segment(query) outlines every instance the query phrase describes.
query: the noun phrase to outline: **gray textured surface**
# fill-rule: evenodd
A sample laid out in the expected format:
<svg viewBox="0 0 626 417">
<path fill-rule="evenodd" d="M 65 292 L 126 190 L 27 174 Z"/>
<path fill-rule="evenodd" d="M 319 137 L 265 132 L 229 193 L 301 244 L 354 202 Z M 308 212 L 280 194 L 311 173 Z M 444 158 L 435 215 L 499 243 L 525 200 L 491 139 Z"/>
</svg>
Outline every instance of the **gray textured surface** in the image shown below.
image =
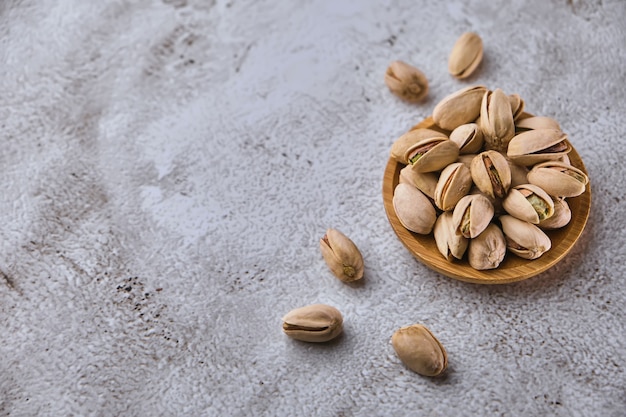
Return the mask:
<svg viewBox="0 0 626 417">
<path fill-rule="evenodd" d="M 0 416 L 315 415 L 324 416 L 491 415 L 623 416 L 626 409 L 625 343 L 624 156 L 626 152 L 626 2 L 619 0 L 448 1 L 232 1 L 168 0 L 158 1 L 6 0 L 0 3 L 0 108 L 2 147 L 0 154 L 0 271 Z M 571 254 L 554 269 L 522 283 L 496 287 L 475 286 L 445 278 L 420 265 L 400 244 L 387 221 L 382 204 L 381 181 L 391 143 L 449 93 L 473 82 L 522 95 L 530 112 L 557 118 L 584 160 L 592 180 L 593 204 L 587 230 Z M 417 376 L 401 366 L 388 341 L 395 328 L 415 322 L 428 325 L 448 349 L 450 364 L 446 378 L 432 380 Z M 279 318 L 290 309 L 315 302 L 333 304 L 345 314 L 345 335 L 337 341 L 320 347 L 296 342 L 282 335 Z M 366 277 L 362 285 L 347 286 L 331 277 L 318 250 L 318 240 L 328 226 L 340 229 L 358 244 L 365 257 Z M 399 58 L 419 66 L 430 79 L 430 98 L 421 105 L 406 105 L 392 96 L 381 81 L 388 62 Z M 464 84 L 447 75 L 447 55 L 457 36 L 467 30 L 478 31 L 485 43 L 485 59 L 478 73 Z"/>
</svg>

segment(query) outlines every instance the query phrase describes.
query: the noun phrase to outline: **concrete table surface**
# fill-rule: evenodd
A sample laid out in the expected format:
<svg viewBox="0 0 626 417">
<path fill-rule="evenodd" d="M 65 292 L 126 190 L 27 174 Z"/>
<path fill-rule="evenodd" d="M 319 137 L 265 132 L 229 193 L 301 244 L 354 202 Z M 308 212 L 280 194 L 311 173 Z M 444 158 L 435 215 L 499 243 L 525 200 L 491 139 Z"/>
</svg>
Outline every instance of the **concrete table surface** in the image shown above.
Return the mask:
<svg viewBox="0 0 626 417">
<path fill-rule="evenodd" d="M 621 0 L 415 1 L 68 0 L 4 0 L 0 5 L 0 108 L 2 147 L 0 154 L 0 416 L 492 416 L 623 416 L 626 411 L 624 282 L 625 262 L 626 2 Z M 586 163 L 594 196 L 588 226 L 572 252 L 553 269 L 520 283 L 494 287 L 462 283 L 432 272 L 410 256 L 396 237 L 385 216 L 381 193 L 383 172 L 393 140 L 431 112 L 438 100 L 461 88 L 476 83 L 522 95 L 530 112 L 556 118 Z M 443 378 L 427 379 L 405 369 L 388 342 L 396 328 L 418 322 L 430 327 L 448 350 L 449 369 Z M 281 317 L 292 308 L 319 302 L 335 306 L 344 314 L 345 332 L 339 340 L 323 345 L 300 344 L 281 333 Z M 351 236 L 365 256 L 366 276 L 360 285 L 347 285 L 332 277 L 319 252 L 318 240 L 332 226 Z M 389 93 L 382 79 L 388 63 L 399 58 L 420 67 L 430 81 L 429 98 L 419 105 L 405 104 Z M 447 56 L 458 35 L 469 29 L 482 35 L 486 55 L 478 72 L 465 82 L 447 74 Z"/>
</svg>

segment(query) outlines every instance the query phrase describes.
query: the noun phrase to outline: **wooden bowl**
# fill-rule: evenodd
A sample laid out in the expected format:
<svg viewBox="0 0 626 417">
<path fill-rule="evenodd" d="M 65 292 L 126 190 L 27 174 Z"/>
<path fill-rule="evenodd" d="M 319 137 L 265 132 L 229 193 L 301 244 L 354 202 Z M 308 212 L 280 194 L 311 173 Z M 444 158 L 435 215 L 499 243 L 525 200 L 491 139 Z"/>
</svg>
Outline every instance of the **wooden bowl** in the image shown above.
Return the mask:
<svg viewBox="0 0 626 417">
<path fill-rule="evenodd" d="M 408 231 L 400 222 L 396 215 L 392 202 L 394 190 L 399 181 L 399 174 L 404 165 L 398 162 L 394 158 L 390 158 L 385 169 L 383 184 L 383 195 L 384 205 L 389 222 L 400 240 L 415 257 L 429 268 L 449 277 L 463 281 L 482 284 L 498 284 L 516 282 L 529 278 L 547 270 L 556 264 L 567 255 L 581 235 L 589 217 L 591 201 L 591 190 L 588 184 L 584 193 L 579 196 L 566 200 L 571 210 L 572 218 L 569 224 L 561 229 L 546 231 L 552 242 L 552 248 L 537 259 L 533 260 L 522 259 L 507 251 L 505 258 L 497 269 L 480 271 L 472 268 L 464 257 L 463 260 L 447 261 L 438 251 L 432 232 L 428 235 L 421 235 Z M 577 151 L 572 147 L 569 157 L 571 164 L 587 174 L 585 167 Z M 450 132 L 441 129 L 433 123 L 432 117 L 428 117 L 414 128 L 427 128 L 440 131 L 449 134 Z"/>
</svg>

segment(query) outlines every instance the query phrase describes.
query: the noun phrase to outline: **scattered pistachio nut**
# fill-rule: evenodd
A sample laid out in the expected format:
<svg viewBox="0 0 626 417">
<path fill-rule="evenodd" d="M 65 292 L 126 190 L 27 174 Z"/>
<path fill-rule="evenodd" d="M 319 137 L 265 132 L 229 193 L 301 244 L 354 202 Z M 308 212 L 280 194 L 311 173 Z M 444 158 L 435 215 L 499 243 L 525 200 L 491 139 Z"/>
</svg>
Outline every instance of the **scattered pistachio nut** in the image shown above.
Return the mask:
<svg viewBox="0 0 626 417">
<path fill-rule="evenodd" d="M 476 123 L 469 123 L 457 127 L 450 133 L 449 139 L 456 143 L 460 150 L 460 154 L 474 154 L 482 149 L 484 140 L 482 131 Z"/>
<path fill-rule="evenodd" d="M 556 160 L 571 151 L 571 146 L 567 141 L 567 135 L 561 131 L 556 129 L 534 129 L 516 135 L 509 143 L 507 153 L 508 157 L 515 163 L 520 165 L 531 166 L 543 162 L 551 160 Z"/>
<path fill-rule="evenodd" d="M 385 74 L 385 82 L 391 92 L 406 101 L 414 103 L 421 101 L 428 94 L 428 80 L 422 71 L 402 61 L 394 61 L 388 67 Z"/>
<path fill-rule="evenodd" d="M 393 203 L 394 210 L 400 222 L 406 229 L 419 234 L 428 234 L 431 232 L 437 217 L 435 209 L 433 205 L 426 195 L 424 195 L 419 189 L 409 184 L 403 183 L 397 185 L 394 190 Z"/>
<path fill-rule="evenodd" d="M 396 140 L 392 146 L 390 154 L 396 160 L 404 164 L 409 164 L 408 155 L 409 149 L 421 142 L 435 139 L 444 140 L 449 139 L 446 135 L 440 132 L 429 129 L 422 128 L 418 128 L 405 133 Z"/>
<path fill-rule="evenodd" d="M 342 281 L 346 282 L 350 282 L 358 280 L 362 278 L 364 273 L 364 264 L 362 256 L 357 246 L 349 238 L 339 231 L 331 228 L 327 230 L 325 235 L 320 240 L 320 249 L 323 257 L 333 274 Z"/>
<path fill-rule="evenodd" d="M 490 150 L 481 153 L 472 160 L 471 167 L 471 175 L 475 185 L 484 193 L 493 198 L 503 198 L 508 192 L 511 182 L 511 174 L 509 165 L 505 157 L 500 153 L 494 150 Z"/>
<path fill-rule="evenodd" d="M 455 230 L 460 234 L 466 238 L 475 238 L 483 232 L 490 223 L 494 215 L 494 207 L 488 198 L 480 194 L 471 194 L 462 198 L 457 204 L 453 211 L 452 222 Z"/>
<path fill-rule="evenodd" d="M 448 69 L 451 75 L 457 78 L 461 79 L 469 77 L 477 68 L 481 62 L 483 57 L 483 45 L 482 40 L 479 35 L 473 32 L 465 32 L 457 40 L 451 51 L 448 62 Z"/>
<path fill-rule="evenodd" d="M 566 163 L 555 161 L 550 161 L 535 165 L 528 174 L 528 179 L 530 183 L 537 185 L 551 195 L 561 197 L 575 197 L 583 193 L 589 181 L 585 173 L 578 169 Z"/>
<path fill-rule="evenodd" d="M 422 140 L 410 147 L 406 153 L 406 158 L 411 166 L 418 172 L 431 172 L 440 170 L 457 160 L 459 153 L 458 145 L 447 138 L 443 137 L 436 137 Z"/>
<path fill-rule="evenodd" d="M 341 313 L 335 308 L 331 306 L 323 304 L 315 304 L 295 309 L 286 314 L 282 319 L 283 323 L 282 327 L 285 334 L 294 339 L 307 342 L 325 342 L 333 339 L 339 335 L 343 329 L 343 319 Z"/>
<path fill-rule="evenodd" d="M 446 370 L 448 362 L 447 353 L 444 347 L 428 328 L 419 324 L 403 327 L 396 331 L 392 336 L 392 345 L 397 355 L 404 364 L 411 370 L 423 376 L 437 376 L 442 374 Z"/>
<path fill-rule="evenodd" d="M 452 210 L 459 200 L 465 196 L 471 188 L 472 184 L 472 178 L 469 170 L 462 162 L 457 162 L 449 165 L 442 170 L 435 191 L 435 195 L 434 199 L 437 207 L 444 211 Z"/>
</svg>

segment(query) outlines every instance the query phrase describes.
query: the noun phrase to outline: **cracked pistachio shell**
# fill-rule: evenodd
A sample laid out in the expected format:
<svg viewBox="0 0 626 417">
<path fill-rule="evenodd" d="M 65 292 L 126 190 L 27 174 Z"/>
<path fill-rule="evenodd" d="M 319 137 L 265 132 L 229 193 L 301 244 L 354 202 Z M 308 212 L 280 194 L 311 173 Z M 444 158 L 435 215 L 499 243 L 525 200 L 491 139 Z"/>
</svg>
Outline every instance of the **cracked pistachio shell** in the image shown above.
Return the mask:
<svg viewBox="0 0 626 417">
<path fill-rule="evenodd" d="M 552 129 L 535 129 L 518 134 L 514 137 L 509 144 L 507 154 L 510 159 L 517 164 L 528 166 L 551 160 L 556 160 L 563 155 L 571 152 L 571 147 L 567 141 L 567 135 L 560 130 Z"/>
<path fill-rule="evenodd" d="M 555 161 L 548 161 L 534 166 L 528 174 L 528 178 L 529 182 L 540 187 L 550 195 L 561 197 L 574 197 L 583 193 L 589 181 L 587 175 L 580 170 L 566 163 Z"/>
<path fill-rule="evenodd" d="M 460 154 L 472 154 L 480 151 L 483 145 L 483 135 L 478 125 L 474 123 L 468 123 L 455 128 L 448 137 L 459 146 Z"/>
<path fill-rule="evenodd" d="M 491 150 L 483 152 L 478 155 L 472 160 L 471 167 L 471 175 L 475 184 L 480 190 L 491 198 L 503 198 L 509 190 L 511 182 L 511 173 L 509 165 L 506 159 L 503 155 L 496 151 Z"/>
<path fill-rule="evenodd" d="M 418 128 L 405 133 L 396 140 L 392 146 L 390 152 L 391 156 L 399 162 L 404 164 L 408 164 L 407 154 L 408 150 L 418 143 L 424 140 L 434 139 L 435 138 L 444 140 L 449 138 L 444 134 L 430 129 Z"/>
<path fill-rule="evenodd" d="M 397 355 L 407 368 L 423 376 L 437 376 L 441 374 L 446 370 L 448 361 L 447 357 L 447 353 L 444 347 L 428 328 L 419 324 L 403 327 L 396 331 L 392 336 L 392 345 Z"/>
<path fill-rule="evenodd" d="M 458 259 L 462 258 L 467 248 L 469 242 L 467 238 L 462 235 L 453 224 L 453 213 L 448 211 L 441 214 L 436 221 L 433 232 L 435 241 L 438 249 L 443 256 L 449 261 L 454 258 Z"/>
<path fill-rule="evenodd" d="M 419 234 L 430 234 L 436 220 L 436 212 L 434 207 L 426 195 L 412 185 L 406 184 L 398 184 L 394 190 L 393 203 L 394 210 L 400 222 L 406 229 Z"/>
<path fill-rule="evenodd" d="M 483 96 L 481 103 L 480 120 L 480 126 L 484 136 L 485 148 L 489 150 L 496 150 L 502 152 L 506 152 L 509 143 L 515 134 L 515 127 L 509 98 L 501 89 L 497 89 L 492 92 L 486 91 Z"/>
<path fill-rule="evenodd" d="M 434 200 L 435 190 L 439 177 L 435 172 L 421 173 L 413 170 L 411 166 L 406 166 L 400 170 L 399 181 L 401 183 L 406 183 L 414 186 L 424 193 L 425 195 Z"/>
<path fill-rule="evenodd" d="M 473 32 L 465 32 L 457 40 L 450 54 L 448 62 L 448 67 L 450 74 L 457 78 L 461 79 L 469 77 L 476 69 L 482 60 L 483 56 L 483 45 L 482 40 L 479 35 Z"/>
<path fill-rule="evenodd" d="M 323 304 L 315 304 L 292 310 L 282 318 L 283 323 L 282 327 L 285 334 L 294 339 L 307 342 L 325 342 L 333 339 L 341 333 L 343 328 L 343 319 L 341 313 L 335 308 L 331 306 Z"/>
<path fill-rule="evenodd" d="M 514 121 L 518 119 L 523 113 L 525 107 L 525 103 L 524 101 L 519 95 L 515 94 L 512 94 L 507 97 L 509 97 L 509 101 L 511 105 L 511 108 Z"/>
<path fill-rule="evenodd" d="M 531 130 L 540 129 L 546 129 L 561 130 L 559 123 L 555 120 L 549 117 L 541 116 L 532 116 L 516 121 L 516 127 L 519 129 Z"/>
<path fill-rule="evenodd" d="M 413 169 L 419 172 L 431 172 L 440 170 L 458 159 L 459 151 L 458 145 L 446 138 L 439 137 L 439 138 L 426 139 L 421 141 L 409 148 L 406 154 L 406 158 Z"/>
<path fill-rule="evenodd" d="M 538 224 L 543 220 L 547 219 L 553 215 L 554 211 L 554 204 L 551 197 L 541 188 L 532 184 L 522 184 L 511 189 L 503 201 L 503 207 L 507 213 L 517 218 L 534 224 Z"/>
<path fill-rule="evenodd" d="M 488 88 L 482 86 L 471 86 L 462 89 L 449 95 L 437 104 L 433 111 L 433 119 L 436 124 L 443 129 L 452 131 L 457 127 L 461 125 L 473 122 L 480 115 L 482 98 Z"/>
<path fill-rule="evenodd" d="M 435 203 L 441 210 L 445 211 L 452 210 L 459 200 L 468 193 L 472 186 L 472 178 L 469 169 L 463 163 L 457 162 L 449 165 L 441 172 L 435 191 Z"/>
<path fill-rule="evenodd" d="M 391 92 L 404 100 L 413 103 L 421 101 L 428 93 L 428 80 L 422 71 L 402 61 L 394 61 L 388 67 L 385 74 L 385 83 Z"/>
<path fill-rule="evenodd" d="M 323 257 L 333 274 L 342 281 L 347 282 L 357 281 L 363 277 L 364 269 L 364 265 L 362 256 L 358 248 L 349 238 L 339 231 L 335 229 L 328 229 L 325 234 L 320 240 L 320 249 Z"/>
<path fill-rule="evenodd" d="M 494 207 L 487 197 L 480 194 L 471 194 L 462 198 L 457 204 L 453 211 L 452 221 L 455 231 L 466 238 L 475 238 L 483 232 L 490 223 L 494 215 Z"/>
<path fill-rule="evenodd" d="M 549 230 L 556 229 L 566 226 L 570 222 L 572 214 L 568 204 L 564 198 L 553 198 L 554 206 L 554 212 L 552 216 L 540 222 L 538 225 L 541 229 Z"/>
<path fill-rule="evenodd" d="M 508 158 L 507 160 L 511 173 L 511 187 L 515 187 L 515 186 L 528 183 L 527 175 L 529 171 L 527 167 L 520 165 L 516 164 Z"/>
<path fill-rule="evenodd" d="M 516 218 L 510 215 L 504 215 L 499 218 L 506 240 L 507 249 L 516 255 L 525 259 L 533 260 L 538 258 L 551 248 L 551 242 L 548 236 L 540 229 L 536 226 L 532 224 Z"/>
<path fill-rule="evenodd" d="M 477 270 L 484 270 L 497 268 L 505 257 L 506 249 L 506 242 L 503 234 L 499 227 L 492 223 L 490 223 L 481 234 L 475 238 L 470 240 L 468 251 L 468 260 L 471 267 Z"/>
</svg>

